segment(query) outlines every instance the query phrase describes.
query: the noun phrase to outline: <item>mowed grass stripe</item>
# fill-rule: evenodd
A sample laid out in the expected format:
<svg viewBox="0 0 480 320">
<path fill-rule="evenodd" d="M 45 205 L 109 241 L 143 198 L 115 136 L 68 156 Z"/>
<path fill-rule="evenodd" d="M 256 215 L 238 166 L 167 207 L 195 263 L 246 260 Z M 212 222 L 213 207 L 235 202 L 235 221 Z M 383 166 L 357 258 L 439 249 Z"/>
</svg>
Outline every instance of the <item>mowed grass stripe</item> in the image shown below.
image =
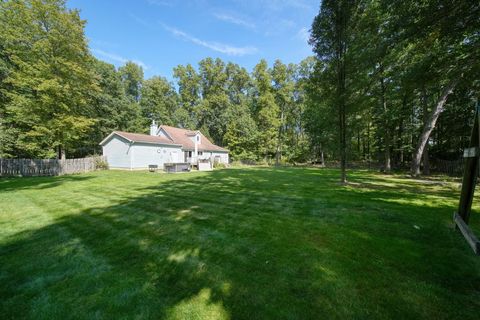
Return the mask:
<svg viewBox="0 0 480 320">
<path fill-rule="evenodd" d="M 352 172 L 348 187 L 338 185 L 338 171 L 306 168 L 254 168 L 174 175 L 113 171 L 54 178 L 0 180 L 0 199 L 11 203 L 0 207 L 7 214 L 0 216 L 0 221 L 10 229 L 0 241 L 0 280 L 5 284 L 0 290 L 0 312 L 7 318 L 106 318 L 178 319 L 183 318 L 222 319 L 273 318 L 277 319 L 360 318 L 451 318 L 474 319 L 479 309 L 479 263 L 459 234 L 448 228 L 451 212 L 457 203 L 458 189 L 455 182 L 420 181 L 362 171 Z M 21 226 L 22 221 L 31 221 L 28 228 Z M 13 210 L 21 218 L 10 219 Z"/>
</svg>

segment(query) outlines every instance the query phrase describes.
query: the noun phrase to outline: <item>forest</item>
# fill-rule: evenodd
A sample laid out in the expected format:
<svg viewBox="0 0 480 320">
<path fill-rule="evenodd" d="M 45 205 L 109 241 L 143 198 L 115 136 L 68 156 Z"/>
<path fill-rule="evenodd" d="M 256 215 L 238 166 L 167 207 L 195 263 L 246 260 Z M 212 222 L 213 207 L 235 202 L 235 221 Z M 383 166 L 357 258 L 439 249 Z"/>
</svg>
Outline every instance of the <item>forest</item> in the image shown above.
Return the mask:
<svg viewBox="0 0 480 320">
<path fill-rule="evenodd" d="M 372 0 L 368 1 L 322 1 L 317 15 L 311 24 L 309 44 L 313 55 L 297 63 L 260 60 L 252 70 L 219 58 L 207 57 L 191 64 L 179 65 L 172 70 L 174 82 L 161 75 L 145 79 L 142 67 L 131 61 L 118 68 L 92 56 L 84 30 L 87 21 L 81 20 L 79 10 L 68 9 L 64 0 L 0 0 L 0 158 L 72 158 L 101 153 L 99 142 L 113 130 L 147 133 L 151 121 L 191 129 L 199 129 L 215 143 L 229 149 L 233 160 L 275 164 L 325 162 L 338 162 L 342 169 L 342 181 L 346 180 L 346 169 L 351 162 L 377 163 L 386 173 L 397 168 L 411 170 L 412 174 L 429 173 L 429 159 L 459 160 L 469 140 L 476 100 L 479 96 L 480 54 L 480 3 L 473 1 L 409 1 Z"/>
</svg>

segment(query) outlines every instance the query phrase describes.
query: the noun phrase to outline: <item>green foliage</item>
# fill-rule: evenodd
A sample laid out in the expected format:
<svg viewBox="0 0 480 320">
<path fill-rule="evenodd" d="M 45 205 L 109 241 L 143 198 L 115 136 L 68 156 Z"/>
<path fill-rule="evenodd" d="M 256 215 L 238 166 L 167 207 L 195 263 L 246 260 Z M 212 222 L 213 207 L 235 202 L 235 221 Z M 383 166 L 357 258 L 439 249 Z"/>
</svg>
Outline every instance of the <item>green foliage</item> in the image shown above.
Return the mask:
<svg viewBox="0 0 480 320">
<path fill-rule="evenodd" d="M 186 66 L 178 65 L 173 71 L 174 76 L 177 80 L 179 89 L 180 105 L 180 109 L 183 111 L 177 111 L 177 116 L 182 122 L 178 124 L 183 128 L 196 129 L 199 121 L 197 119 L 199 111 L 200 93 L 200 78 L 195 69 L 189 64 Z"/>
<path fill-rule="evenodd" d="M 214 167 L 216 169 L 223 169 L 227 167 L 226 164 L 218 162 L 214 162 L 213 168 Z"/>
<path fill-rule="evenodd" d="M 258 131 L 257 126 L 254 120 L 250 115 L 247 110 L 240 107 L 239 110 L 232 110 L 236 113 L 232 116 L 232 120 L 228 124 L 224 139 L 224 140 L 230 151 L 230 155 L 232 159 L 241 160 L 254 160 L 258 158 Z"/>
<path fill-rule="evenodd" d="M 424 1 L 322 1 L 322 7 L 312 26 L 311 43 L 317 55 L 317 66 L 306 86 L 306 109 L 304 113 L 305 124 L 313 154 L 324 154 L 330 158 L 344 158 L 380 162 L 387 172 L 390 166 L 403 167 L 416 155 L 423 153 L 424 167 L 428 167 L 429 155 L 442 159 L 459 159 L 467 141 L 464 137 L 470 131 L 468 118 L 472 113 L 472 99 L 479 95 L 478 80 L 480 65 L 472 56 L 479 56 L 478 38 L 480 3 L 466 1 L 450 3 L 434 0 Z M 447 92 L 448 99 L 445 105 L 439 105 L 439 98 L 450 85 L 453 92 Z M 425 130 L 429 131 L 424 141 L 426 151 L 419 147 Z M 435 113 L 442 114 L 438 120 L 432 120 Z"/>
<path fill-rule="evenodd" d="M 98 170 L 108 170 L 109 168 L 108 162 L 104 160 L 100 157 L 95 157 L 94 162 L 95 160 L 95 168 Z"/>
<path fill-rule="evenodd" d="M 253 77 L 255 88 L 253 99 L 254 114 L 258 125 L 259 133 L 259 152 L 265 159 L 271 156 L 275 152 L 278 141 L 279 128 L 281 123 L 279 116 L 280 110 L 276 102 L 273 92 L 272 79 L 266 60 L 262 60 L 254 67 Z"/>
<path fill-rule="evenodd" d="M 250 72 L 234 63 L 211 58 L 202 59 L 195 67 L 190 64 L 177 66 L 173 71 L 174 84 L 159 75 L 145 80 L 142 67 L 130 61 L 117 70 L 113 65 L 95 59 L 89 52 L 84 33 L 85 22 L 80 19 L 77 10 L 69 10 L 61 0 L 0 1 L 0 157 L 59 157 L 66 151 L 68 157 L 77 157 L 100 152 L 99 142 L 113 130 L 147 133 L 152 118 L 158 123 L 200 130 L 215 143 L 229 149 L 233 160 L 263 161 L 272 164 L 343 159 L 342 163 L 353 160 L 381 162 L 384 167 L 404 167 L 415 154 L 419 154 L 418 142 L 426 128 L 433 128 L 425 144 L 424 162 L 428 165 L 428 156 L 446 159 L 458 159 L 468 140 L 472 102 L 479 94 L 479 52 L 480 4 L 469 1 L 447 3 L 437 0 L 419 1 L 322 1 L 321 10 L 312 24 L 310 41 L 317 56 L 306 58 L 298 64 L 286 64 L 276 59 L 271 66 L 263 59 Z M 453 84 L 453 88 L 437 122 L 429 120 L 444 89 Z"/>
<path fill-rule="evenodd" d="M 0 2 L 0 43 L 2 43 L 2 60 L 8 64 L 3 64 L 3 78 L 1 83 L 2 101 L 2 112 L 7 119 L 2 122 L 2 137 L 17 131 L 19 133 L 13 138 L 1 140 L 7 144 L 2 153 L 18 156 L 52 157 L 60 150 L 70 147 L 83 138 L 96 121 L 90 116 L 89 97 L 99 90 L 93 72 L 90 66 L 92 64 L 83 30 L 85 22 L 80 19 L 77 11 L 66 9 L 64 1 L 57 0 L 47 1 L 12 1 Z"/>
<path fill-rule="evenodd" d="M 142 67 L 133 62 L 128 61 L 125 65 L 118 69 L 121 76 L 125 91 L 126 95 L 131 99 L 136 102 L 140 101 L 141 94 L 141 90 L 144 78 L 143 71 Z"/>
<path fill-rule="evenodd" d="M 170 125 L 177 125 L 176 121 L 176 112 L 178 104 L 178 97 L 173 85 L 164 78 L 155 76 L 143 82 L 141 93 L 141 98 L 140 103 L 142 114 L 145 119 L 154 119 L 161 124 Z M 148 127 L 149 123 L 145 123 L 143 127 Z"/>
</svg>

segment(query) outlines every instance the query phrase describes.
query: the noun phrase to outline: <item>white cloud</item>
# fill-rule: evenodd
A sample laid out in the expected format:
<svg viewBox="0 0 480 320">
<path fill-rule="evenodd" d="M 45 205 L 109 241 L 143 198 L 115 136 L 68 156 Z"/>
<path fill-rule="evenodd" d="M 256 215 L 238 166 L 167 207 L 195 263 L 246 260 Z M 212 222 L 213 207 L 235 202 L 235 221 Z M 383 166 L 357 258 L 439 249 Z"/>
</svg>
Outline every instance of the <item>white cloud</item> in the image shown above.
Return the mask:
<svg viewBox="0 0 480 320">
<path fill-rule="evenodd" d="M 233 56 L 240 56 L 257 53 L 257 48 L 251 46 L 241 47 L 237 47 L 217 42 L 213 42 L 202 40 L 186 33 L 178 29 L 164 25 L 163 26 L 164 28 L 175 36 L 176 36 L 185 40 L 212 50 L 218 52 Z"/>
<path fill-rule="evenodd" d="M 298 31 L 297 35 L 302 41 L 307 42 L 309 41 L 310 34 L 309 33 L 309 29 L 308 31 L 307 27 L 303 27 Z"/>
<path fill-rule="evenodd" d="M 137 64 L 143 68 L 144 70 L 148 70 L 148 68 L 146 64 L 139 60 L 131 59 L 126 58 L 113 53 L 108 52 L 98 49 L 94 48 L 90 50 L 97 55 L 110 61 L 119 63 L 124 64 L 129 61 L 131 61 Z"/>
<path fill-rule="evenodd" d="M 228 14 L 222 13 L 213 13 L 214 17 L 220 20 L 238 25 L 244 27 L 251 29 L 255 29 L 255 24 L 251 22 L 245 20 Z"/>
</svg>

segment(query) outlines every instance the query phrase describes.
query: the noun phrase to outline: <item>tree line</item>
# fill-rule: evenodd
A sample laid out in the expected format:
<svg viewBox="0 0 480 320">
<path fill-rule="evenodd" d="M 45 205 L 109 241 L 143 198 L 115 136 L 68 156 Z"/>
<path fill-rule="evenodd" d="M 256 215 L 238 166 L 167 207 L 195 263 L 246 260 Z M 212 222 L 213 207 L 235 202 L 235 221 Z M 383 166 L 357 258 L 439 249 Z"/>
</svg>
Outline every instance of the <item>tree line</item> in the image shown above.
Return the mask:
<svg viewBox="0 0 480 320">
<path fill-rule="evenodd" d="M 348 159 L 377 159 L 382 161 L 384 170 L 388 172 L 395 166 L 411 165 L 412 174 L 418 175 L 422 169 L 429 174 L 429 156 L 445 159 L 457 159 L 467 145 L 474 111 L 474 101 L 479 95 L 480 19 L 480 3 L 476 1 L 446 1 L 436 0 L 416 1 L 412 0 L 404 1 L 370 0 L 365 1 L 323 0 L 320 11 L 313 21 L 310 42 L 318 59 L 315 74 L 312 78 L 311 95 L 315 98 L 309 111 L 316 119 L 314 123 L 318 133 L 315 143 L 341 160 L 342 182 L 346 181 L 346 163 Z"/>
<path fill-rule="evenodd" d="M 304 159 L 309 149 L 302 122 L 304 106 L 305 84 L 314 65 L 314 59 L 310 57 L 298 64 L 285 64 L 278 60 L 270 66 L 262 59 L 251 72 L 236 64 L 206 57 L 195 67 L 190 64 L 176 66 L 173 71 L 175 84 L 160 76 L 144 79 L 142 67 L 130 61 L 119 68 L 97 59 L 90 53 L 84 31 L 85 21 L 81 20 L 77 10 L 68 10 L 63 0 L 0 1 L 0 157 L 9 158 L 16 157 L 41 158 L 82 156 L 100 152 L 99 142 L 113 130 L 118 130 L 147 133 L 151 121 L 184 128 L 200 130 L 215 143 L 230 149 L 232 158 L 245 160 L 292 161 Z"/>
<path fill-rule="evenodd" d="M 384 0 L 354 1 L 322 1 L 319 12 L 312 23 L 310 41 L 315 56 L 307 57 L 298 64 L 261 61 L 250 71 L 234 63 L 212 58 L 204 58 L 196 65 L 179 65 L 173 69 L 174 83 L 159 75 L 145 80 L 142 68 L 131 61 L 118 68 L 92 57 L 84 32 L 85 21 L 80 19 L 78 11 L 67 9 L 63 0 L 0 1 L 0 158 L 24 158 L 77 157 L 101 152 L 98 143 L 113 130 L 147 133 L 152 118 L 162 124 L 200 130 L 215 143 L 230 149 L 232 159 L 262 161 L 274 163 L 339 160 L 342 170 L 342 181 L 346 181 L 348 161 L 381 162 L 385 171 L 410 166 L 413 174 L 429 172 L 429 158 L 458 159 L 468 142 L 474 109 L 473 100 L 478 97 L 480 4 L 470 1 L 447 2 L 438 0 L 393 2 Z"/>
</svg>

